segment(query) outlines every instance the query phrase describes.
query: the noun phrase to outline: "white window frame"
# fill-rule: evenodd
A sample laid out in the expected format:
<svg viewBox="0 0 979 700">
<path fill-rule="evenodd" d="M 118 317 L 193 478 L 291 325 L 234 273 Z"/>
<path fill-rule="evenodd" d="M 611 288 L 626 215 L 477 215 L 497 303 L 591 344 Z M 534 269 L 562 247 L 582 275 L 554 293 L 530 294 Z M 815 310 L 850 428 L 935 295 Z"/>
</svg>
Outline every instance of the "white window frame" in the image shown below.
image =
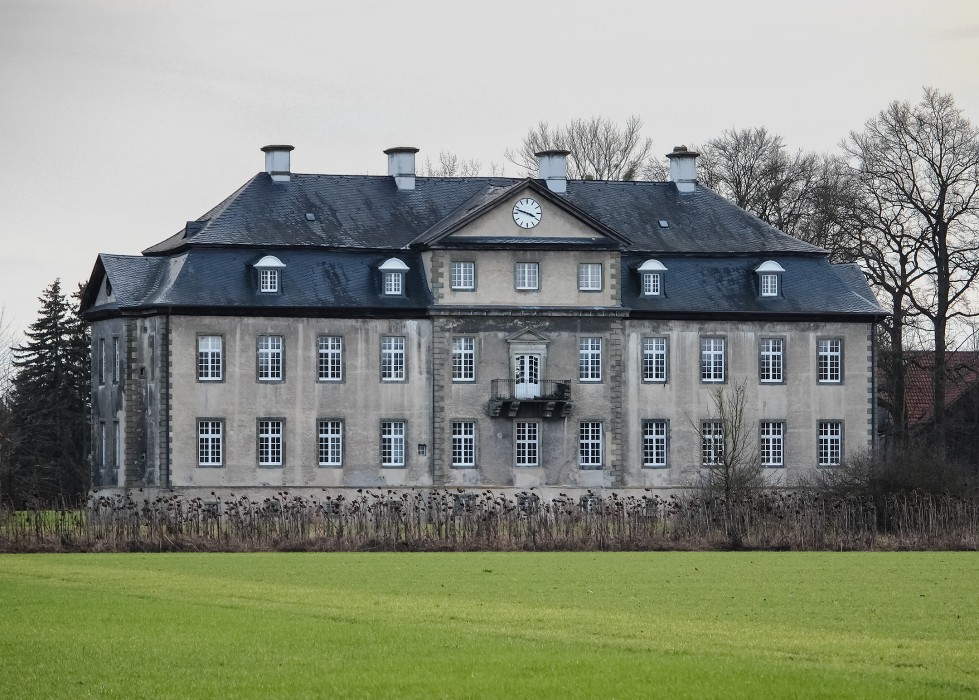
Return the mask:
<svg viewBox="0 0 979 700">
<path fill-rule="evenodd" d="M 475 337 L 469 336 L 452 337 L 451 356 L 452 382 L 475 382 Z"/>
<path fill-rule="evenodd" d="M 198 467 L 216 467 L 223 466 L 224 462 L 223 440 L 224 434 L 224 422 L 219 419 L 207 418 L 209 419 L 197 419 Z"/>
<path fill-rule="evenodd" d="M 515 265 L 515 289 L 523 291 L 536 291 L 540 289 L 540 282 L 539 263 L 535 262 L 517 262 Z"/>
<path fill-rule="evenodd" d="M 197 338 L 198 342 L 197 359 L 197 380 L 201 382 L 218 381 L 223 381 L 223 337 L 219 335 L 199 335 Z"/>
<path fill-rule="evenodd" d="M 726 359 L 725 354 L 726 338 L 715 336 L 701 337 L 701 382 L 706 383 L 724 383 L 726 378 Z"/>
<path fill-rule="evenodd" d="M 474 421 L 451 421 L 451 466 L 455 468 L 473 468 L 475 464 L 475 452 L 476 442 Z"/>
<path fill-rule="evenodd" d="M 343 382 L 343 336 L 327 335 L 320 335 L 317 339 L 317 377 L 319 382 Z"/>
<path fill-rule="evenodd" d="M 105 385 L 106 366 L 106 345 L 105 338 L 99 338 L 98 347 L 98 356 L 97 360 L 98 364 L 98 385 Z"/>
<path fill-rule="evenodd" d="M 817 381 L 821 384 L 841 384 L 843 377 L 843 340 L 839 338 L 822 338 L 817 340 Z"/>
<path fill-rule="evenodd" d="M 724 446 L 723 426 L 721 421 L 713 419 L 701 421 L 702 462 L 702 466 L 706 468 L 712 468 L 722 465 Z"/>
<path fill-rule="evenodd" d="M 668 421 L 664 419 L 652 419 L 642 421 L 642 467 L 647 468 L 662 468 L 667 466 L 668 460 Z"/>
<path fill-rule="evenodd" d="M 759 345 L 759 382 L 764 383 L 784 383 L 784 340 L 780 338 L 761 338 Z"/>
<path fill-rule="evenodd" d="M 825 420 L 817 422 L 817 465 L 823 467 L 835 467 L 842 465 L 844 429 L 843 421 L 835 420 Z"/>
<path fill-rule="evenodd" d="M 383 271 L 383 293 L 387 296 L 404 296 L 404 273 L 400 271 Z"/>
<path fill-rule="evenodd" d="M 113 364 L 113 372 L 112 381 L 114 384 L 119 382 L 121 375 L 121 367 L 120 346 L 119 337 L 115 336 L 112 338 Z"/>
<path fill-rule="evenodd" d="M 317 448 L 318 465 L 322 467 L 341 467 L 343 463 L 343 421 L 335 419 L 318 419 L 317 424 L 317 433 L 318 437 Z"/>
<path fill-rule="evenodd" d="M 259 335 L 258 340 L 257 360 L 258 364 L 258 381 L 263 382 L 282 382 L 284 377 L 284 337 L 280 335 L 273 335 Z"/>
<path fill-rule="evenodd" d="M 762 297 L 774 297 L 779 295 L 779 273 L 769 273 L 760 273 L 760 291 Z"/>
<path fill-rule="evenodd" d="M 259 466 L 266 467 L 279 467 L 284 465 L 284 419 L 262 418 L 258 420 L 257 458 Z"/>
<path fill-rule="evenodd" d="M 578 287 L 579 291 L 601 291 L 603 288 L 603 265 L 600 263 L 579 263 L 578 268 Z"/>
<path fill-rule="evenodd" d="M 585 469 L 603 467 L 603 424 L 599 421 L 581 421 L 579 425 L 578 456 L 579 467 Z"/>
<path fill-rule="evenodd" d="M 515 466 L 520 467 L 537 467 L 540 463 L 540 423 L 532 421 L 517 421 L 514 426 Z"/>
<path fill-rule="evenodd" d="M 405 381 L 406 373 L 405 336 L 381 336 L 381 381 L 388 382 Z"/>
<path fill-rule="evenodd" d="M 261 293 L 277 293 L 279 290 L 279 270 L 271 268 L 259 268 L 259 289 Z"/>
<path fill-rule="evenodd" d="M 642 381 L 650 383 L 666 383 L 668 376 L 668 338 L 663 336 L 647 337 L 642 338 L 643 345 L 642 352 Z"/>
<path fill-rule="evenodd" d="M 108 462 L 107 457 L 107 429 L 105 421 L 99 421 L 99 434 L 98 438 L 99 442 L 99 447 L 98 462 L 100 467 L 106 467 Z"/>
<path fill-rule="evenodd" d="M 602 337 L 579 337 L 579 382 L 602 382 Z"/>
<path fill-rule="evenodd" d="M 406 426 L 405 421 L 397 420 L 382 421 L 381 426 L 380 454 L 382 467 L 395 468 L 404 467 L 406 463 Z"/>
<path fill-rule="evenodd" d="M 642 272 L 642 292 L 643 296 L 662 296 L 662 276 L 660 272 Z"/>
<path fill-rule="evenodd" d="M 784 466 L 784 445 L 785 423 L 781 421 L 762 421 L 760 425 L 760 443 L 759 450 L 762 466 L 776 468 Z"/>
<path fill-rule="evenodd" d="M 475 263 L 470 261 L 454 261 L 450 263 L 450 289 L 457 291 L 471 291 L 475 289 Z"/>
<path fill-rule="evenodd" d="M 112 466 L 118 468 L 121 464 L 121 460 L 123 452 L 122 441 L 122 432 L 119 420 L 113 420 L 113 453 Z"/>
</svg>

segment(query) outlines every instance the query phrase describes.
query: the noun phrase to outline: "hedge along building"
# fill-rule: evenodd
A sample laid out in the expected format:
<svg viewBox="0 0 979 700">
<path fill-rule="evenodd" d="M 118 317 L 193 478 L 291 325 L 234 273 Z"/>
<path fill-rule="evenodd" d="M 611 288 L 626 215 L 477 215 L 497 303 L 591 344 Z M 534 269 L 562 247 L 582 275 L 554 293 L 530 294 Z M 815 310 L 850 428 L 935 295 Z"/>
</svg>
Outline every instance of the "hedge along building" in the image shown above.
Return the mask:
<svg viewBox="0 0 979 700">
<path fill-rule="evenodd" d="M 857 265 L 831 265 L 826 252 L 780 232 L 696 183 L 696 154 L 680 146 L 671 153 L 671 182 L 568 181 L 564 150 L 540 153 L 540 179 L 416 177 L 414 148 L 388 149 L 388 177 L 292 174 L 289 146 L 266 146 L 266 167 L 220 204 L 141 256 L 99 255 L 83 298 L 83 311 L 93 328 L 94 485 L 101 489 L 162 488 L 197 493 L 293 488 L 424 488 L 444 486 L 524 490 L 667 489 L 687 485 L 716 458 L 712 392 L 744 383 L 746 417 L 770 482 L 789 485 L 812 469 L 837 465 L 848 451 L 871 449 L 874 436 L 874 324 L 883 315 Z"/>
</svg>

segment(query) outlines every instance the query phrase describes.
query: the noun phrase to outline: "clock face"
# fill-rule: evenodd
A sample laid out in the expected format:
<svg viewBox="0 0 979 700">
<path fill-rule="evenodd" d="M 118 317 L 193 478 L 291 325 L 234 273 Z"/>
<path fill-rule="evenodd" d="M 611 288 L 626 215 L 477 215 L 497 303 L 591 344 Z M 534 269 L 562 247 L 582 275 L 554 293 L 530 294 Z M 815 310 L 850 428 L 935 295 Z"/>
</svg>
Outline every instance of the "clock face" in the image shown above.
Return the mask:
<svg viewBox="0 0 979 700">
<path fill-rule="evenodd" d="M 513 218 L 515 223 L 519 226 L 526 229 L 532 228 L 539 224 L 542 218 L 542 212 L 541 207 L 537 201 L 531 198 L 522 198 L 514 204 L 513 213 Z"/>
</svg>

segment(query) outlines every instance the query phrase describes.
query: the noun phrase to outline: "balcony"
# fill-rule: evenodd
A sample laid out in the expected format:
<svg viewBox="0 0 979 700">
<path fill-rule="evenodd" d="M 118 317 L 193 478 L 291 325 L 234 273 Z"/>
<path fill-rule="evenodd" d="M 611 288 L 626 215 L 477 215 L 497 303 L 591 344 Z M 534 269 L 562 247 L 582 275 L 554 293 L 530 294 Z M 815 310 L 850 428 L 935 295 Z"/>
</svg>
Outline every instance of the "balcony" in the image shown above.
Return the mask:
<svg viewBox="0 0 979 700">
<path fill-rule="evenodd" d="M 538 417 L 542 418 L 567 417 L 572 410 L 571 391 L 571 380 L 541 380 L 536 383 L 518 382 L 512 379 L 496 379 L 491 382 L 491 396 L 488 409 L 490 417 L 525 418 Z"/>
</svg>

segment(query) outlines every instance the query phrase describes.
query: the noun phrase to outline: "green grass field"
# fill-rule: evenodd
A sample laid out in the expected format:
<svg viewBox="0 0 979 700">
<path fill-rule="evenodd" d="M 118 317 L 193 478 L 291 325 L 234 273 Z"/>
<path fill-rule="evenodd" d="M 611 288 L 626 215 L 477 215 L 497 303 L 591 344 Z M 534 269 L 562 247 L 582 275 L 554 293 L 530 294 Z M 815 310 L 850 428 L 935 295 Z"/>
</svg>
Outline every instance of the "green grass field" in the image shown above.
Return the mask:
<svg viewBox="0 0 979 700">
<path fill-rule="evenodd" d="M 602 697 L 974 697 L 979 695 L 979 555 L 970 553 L 595 553 L 303 554 L 0 555 L 0 698 L 156 697 Z"/>
</svg>

